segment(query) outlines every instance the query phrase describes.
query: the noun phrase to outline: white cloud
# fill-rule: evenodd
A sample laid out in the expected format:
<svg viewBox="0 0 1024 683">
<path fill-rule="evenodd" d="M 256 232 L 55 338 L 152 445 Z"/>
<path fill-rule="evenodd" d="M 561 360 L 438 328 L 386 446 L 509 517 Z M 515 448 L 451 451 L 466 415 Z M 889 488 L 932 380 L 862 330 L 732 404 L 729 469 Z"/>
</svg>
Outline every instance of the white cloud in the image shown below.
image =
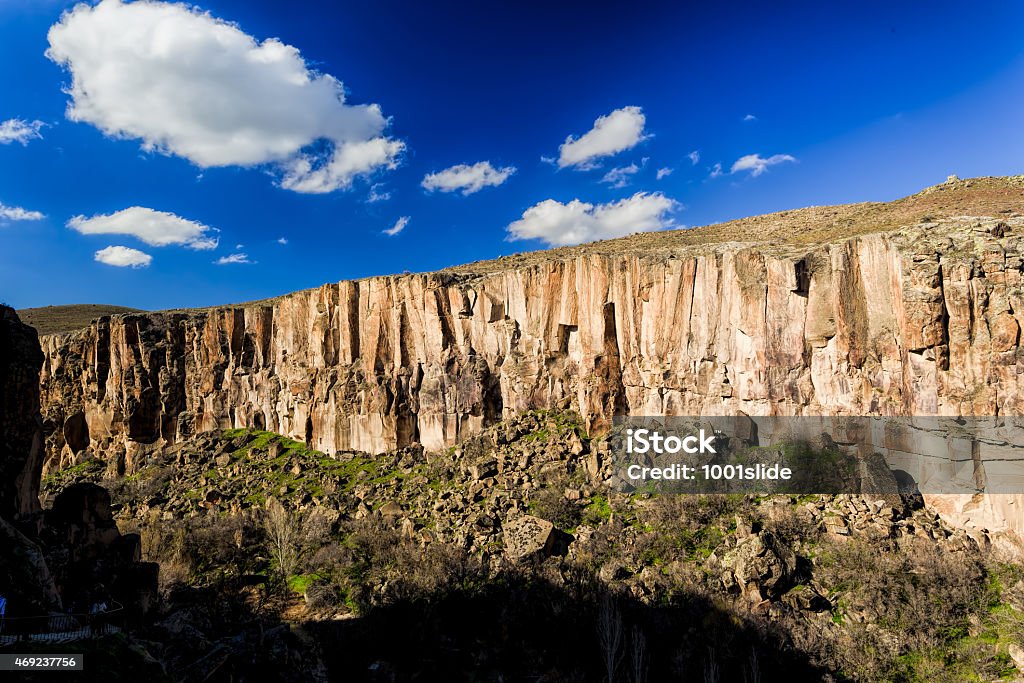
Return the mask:
<svg viewBox="0 0 1024 683">
<path fill-rule="evenodd" d="M 9 144 L 13 142 L 18 142 L 26 146 L 31 139 L 42 139 L 41 129 L 45 124 L 41 121 L 28 121 L 20 119 L 10 119 L 0 123 L 0 144 Z"/>
<path fill-rule="evenodd" d="M 28 210 L 20 207 L 10 206 L 0 203 L 0 221 L 8 220 L 11 221 L 31 221 L 44 219 L 45 215 L 41 212 Z"/>
<path fill-rule="evenodd" d="M 600 117 L 595 121 L 592 129 L 577 139 L 570 135 L 559 148 L 558 166 L 562 168 L 574 166 L 581 170 L 594 168 L 597 160 L 632 148 L 650 136 L 644 134 L 645 117 L 640 106 L 627 106 Z"/>
<path fill-rule="evenodd" d="M 613 188 L 621 188 L 627 186 L 632 178 L 641 168 L 634 163 L 627 166 L 614 168 L 610 170 L 602 177 L 601 182 L 610 184 Z"/>
<path fill-rule="evenodd" d="M 461 190 L 463 195 L 467 195 L 477 192 L 485 187 L 496 187 L 504 183 L 517 169 L 513 166 L 496 168 L 488 161 L 482 161 L 472 165 L 462 164 L 456 165 L 440 171 L 426 175 L 421 183 L 422 187 L 430 191 L 437 190 L 444 192 L 450 192 Z"/>
<path fill-rule="evenodd" d="M 280 237 L 276 240 L 278 244 L 283 245 L 287 245 L 289 242 L 287 238 L 283 237 Z"/>
<path fill-rule="evenodd" d="M 286 172 L 281 181 L 282 188 L 305 194 L 322 194 L 349 187 L 356 176 L 367 175 L 380 168 L 393 169 L 398 166 L 397 157 L 404 148 L 404 143 L 382 137 L 358 142 L 349 142 L 337 145 L 329 159 L 318 159 L 315 155 L 303 154 L 295 158 L 285 166 Z"/>
<path fill-rule="evenodd" d="M 732 166 L 730 172 L 735 173 L 744 171 L 748 171 L 755 177 L 763 173 L 771 166 L 786 162 L 795 162 L 796 160 L 793 156 L 786 154 L 779 154 L 773 155 L 767 158 L 763 158 L 758 154 L 748 154 L 738 159 Z"/>
<path fill-rule="evenodd" d="M 572 245 L 595 240 L 619 237 L 635 233 L 661 230 L 675 226 L 668 214 L 681 207 L 678 203 L 660 193 L 641 193 L 619 201 L 596 205 L 575 200 L 566 204 L 549 199 L 532 206 L 524 212 L 522 218 L 510 224 L 507 229 L 509 240 L 540 239 L 552 246 Z"/>
<path fill-rule="evenodd" d="M 747 114 L 741 119 L 745 122 L 750 122 L 758 120 L 758 119 L 755 115 L 751 114 Z"/>
<path fill-rule="evenodd" d="M 256 262 L 251 261 L 246 253 L 235 253 L 233 254 L 221 257 L 213 262 L 217 265 L 240 264 L 252 264 Z"/>
<path fill-rule="evenodd" d="M 656 172 L 656 180 L 660 180 L 672 174 L 674 170 L 673 168 L 665 167 L 659 168 Z"/>
<path fill-rule="evenodd" d="M 179 217 L 174 214 L 136 206 L 108 215 L 99 215 L 88 218 L 80 215 L 72 218 L 67 222 L 67 226 L 83 234 L 107 234 L 130 235 L 152 246 L 182 245 L 197 250 L 208 250 L 216 248 L 219 240 L 215 235 L 217 230 L 200 223 Z"/>
<path fill-rule="evenodd" d="M 148 267 L 152 261 L 152 256 L 142 251 L 124 246 L 109 246 L 95 252 L 94 260 L 103 264 L 119 267 L 128 267 L 137 268 Z"/>
<path fill-rule="evenodd" d="M 410 220 L 410 216 L 401 216 L 392 227 L 381 231 L 388 236 L 395 236 L 404 230 Z"/>
<path fill-rule="evenodd" d="M 695 165 L 699 163 L 701 156 L 699 150 L 692 150 L 687 156 L 691 162 L 692 165 Z"/>
<path fill-rule="evenodd" d="M 711 168 L 709 176 L 711 178 L 715 178 L 719 177 L 723 175 L 723 171 L 721 163 L 715 163 Z"/>
<path fill-rule="evenodd" d="M 382 201 L 388 201 L 391 197 L 391 192 L 377 189 L 383 186 L 379 183 L 375 183 L 371 185 L 366 201 L 369 203 L 374 203 Z"/>
<path fill-rule="evenodd" d="M 280 186 L 300 193 L 322 193 L 349 187 L 355 177 L 383 168 L 395 168 L 405 144 L 382 136 L 388 122 L 378 105 L 348 105 L 342 83 L 332 76 L 311 71 L 298 50 L 273 38 L 260 42 L 234 25 L 187 5 L 148 0 L 126 3 L 116 0 L 102 0 L 95 7 L 81 2 L 50 28 L 48 57 L 71 72 L 67 118 L 92 124 L 111 137 L 141 140 L 144 149 L 180 156 L 201 167 L 275 165 L 282 171 Z"/>
</svg>

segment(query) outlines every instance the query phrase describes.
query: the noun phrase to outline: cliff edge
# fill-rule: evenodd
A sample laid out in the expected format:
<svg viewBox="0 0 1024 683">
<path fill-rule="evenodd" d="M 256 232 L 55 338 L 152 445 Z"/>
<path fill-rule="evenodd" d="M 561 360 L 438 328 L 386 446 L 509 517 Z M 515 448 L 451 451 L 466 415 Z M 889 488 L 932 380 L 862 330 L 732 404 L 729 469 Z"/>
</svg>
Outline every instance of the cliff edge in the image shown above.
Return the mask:
<svg viewBox="0 0 1024 683">
<path fill-rule="evenodd" d="M 261 302 L 216 308 L 103 317 L 79 332 L 42 337 L 45 358 L 40 379 L 50 468 L 70 465 L 87 449 L 106 457 L 119 472 L 129 471 L 166 444 L 205 430 L 250 427 L 286 434 L 322 451 L 357 450 L 375 453 L 414 443 L 437 450 L 501 419 L 530 409 L 565 406 L 578 411 L 591 431 L 601 431 L 615 414 L 786 415 L 1018 415 L 1024 410 L 1020 332 L 1024 319 L 1022 242 L 1024 231 L 1024 177 L 952 180 L 896 202 L 801 209 L 695 229 L 648 234 L 478 263 L 442 271 L 339 282 Z M 976 524 L 1024 529 L 1020 502 L 1002 496 L 997 503 L 965 500 L 944 503 L 946 514 L 967 516 Z"/>
</svg>

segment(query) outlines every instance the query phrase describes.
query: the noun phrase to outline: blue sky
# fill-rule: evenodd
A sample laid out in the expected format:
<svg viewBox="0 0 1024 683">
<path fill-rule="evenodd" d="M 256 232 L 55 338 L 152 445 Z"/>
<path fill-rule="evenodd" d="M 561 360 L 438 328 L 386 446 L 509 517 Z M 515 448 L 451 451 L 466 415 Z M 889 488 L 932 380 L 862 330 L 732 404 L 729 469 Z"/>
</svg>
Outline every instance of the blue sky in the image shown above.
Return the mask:
<svg viewBox="0 0 1024 683">
<path fill-rule="evenodd" d="M 61 19 L 75 3 L 56 0 L 2 0 L 0 9 L 0 299 L 18 307 L 91 302 L 153 309 L 246 301 L 344 279 L 440 267 L 645 229 L 695 225 L 806 205 L 898 198 L 956 174 L 962 177 L 1024 173 L 1024 37 L 1024 4 L 1003 2 L 855 3 L 654 3 L 302 2 L 209 0 L 190 9 L 161 3 L 89 3 Z"/>
</svg>

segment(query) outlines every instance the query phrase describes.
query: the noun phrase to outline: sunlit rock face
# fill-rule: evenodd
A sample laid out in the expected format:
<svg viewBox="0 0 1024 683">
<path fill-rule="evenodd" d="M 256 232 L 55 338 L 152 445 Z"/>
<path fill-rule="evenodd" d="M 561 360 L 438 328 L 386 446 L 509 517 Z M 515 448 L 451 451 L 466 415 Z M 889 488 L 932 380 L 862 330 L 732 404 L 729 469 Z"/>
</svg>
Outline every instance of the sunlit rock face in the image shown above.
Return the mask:
<svg viewBox="0 0 1024 683">
<path fill-rule="evenodd" d="M 914 222 L 893 230 L 800 244 L 755 239 L 684 244 L 645 236 L 652 247 L 638 248 L 635 238 L 442 271 L 340 282 L 258 303 L 196 311 L 113 316 L 76 333 L 43 337 L 42 404 L 49 428 L 49 466 L 66 465 L 87 449 L 104 455 L 128 472 L 146 453 L 197 431 L 250 426 L 280 432 L 328 452 L 346 449 L 379 452 L 416 441 L 437 450 L 512 413 L 559 405 L 576 409 L 596 433 L 605 428 L 614 414 L 767 415 L 1017 415 L 1024 410 L 1020 332 L 1024 319 L 1021 242 L 1024 220 L 1013 216 L 962 216 Z M 940 502 L 942 511 L 967 525 L 1024 530 L 1020 501 L 1016 496 Z"/>
</svg>

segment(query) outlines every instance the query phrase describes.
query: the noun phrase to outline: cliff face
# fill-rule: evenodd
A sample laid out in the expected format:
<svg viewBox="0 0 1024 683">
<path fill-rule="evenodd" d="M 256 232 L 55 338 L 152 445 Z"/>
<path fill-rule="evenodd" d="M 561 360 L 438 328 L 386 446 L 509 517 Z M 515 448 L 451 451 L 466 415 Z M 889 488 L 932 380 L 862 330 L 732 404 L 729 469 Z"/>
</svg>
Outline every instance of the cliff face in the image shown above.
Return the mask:
<svg viewBox="0 0 1024 683">
<path fill-rule="evenodd" d="M 1019 333 L 1024 322 L 1021 240 L 1024 205 L 1019 187 L 1011 185 L 997 214 L 911 216 L 897 227 L 807 241 L 744 233 L 731 241 L 721 229 L 705 244 L 692 235 L 645 236 L 446 271 L 330 284 L 267 302 L 198 311 L 112 316 L 79 332 L 44 337 L 41 382 L 51 467 L 69 463 L 85 448 L 105 454 L 129 471 L 145 454 L 195 431 L 250 426 L 281 432 L 327 452 L 346 449 L 377 452 L 418 441 L 428 448 L 442 448 L 494 421 L 526 409 L 564 405 L 579 411 L 593 431 L 603 429 L 613 414 L 719 414 L 986 415 L 1022 414 L 1024 400 L 1019 378 L 1024 369 Z M 984 516 L 1024 529 L 1024 512 L 1005 501 L 984 504 Z M 962 499 L 948 504 L 958 514 L 981 503 Z M 862 213 L 837 214 L 840 223 L 869 215 Z"/>
<path fill-rule="evenodd" d="M 13 309 L 0 305 L 0 517 L 11 520 L 40 511 L 39 497 L 40 473 L 43 465 L 44 448 L 39 396 L 39 372 L 43 359 L 35 330 L 21 323 Z"/>
<path fill-rule="evenodd" d="M 13 309 L 0 305 L 0 548 L 0 594 L 9 599 L 8 616 L 38 615 L 68 607 L 80 607 L 83 601 L 116 596 L 131 610 L 144 611 L 156 598 L 157 566 L 138 563 L 142 544 L 137 534 L 121 535 L 111 517 L 109 494 L 99 486 L 86 484 L 71 487 L 56 498 L 53 509 L 42 511 L 39 499 L 41 472 L 44 464 L 43 423 L 40 414 L 39 371 L 43 358 L 35 330 L 21 322 Z"/>
</svg>

